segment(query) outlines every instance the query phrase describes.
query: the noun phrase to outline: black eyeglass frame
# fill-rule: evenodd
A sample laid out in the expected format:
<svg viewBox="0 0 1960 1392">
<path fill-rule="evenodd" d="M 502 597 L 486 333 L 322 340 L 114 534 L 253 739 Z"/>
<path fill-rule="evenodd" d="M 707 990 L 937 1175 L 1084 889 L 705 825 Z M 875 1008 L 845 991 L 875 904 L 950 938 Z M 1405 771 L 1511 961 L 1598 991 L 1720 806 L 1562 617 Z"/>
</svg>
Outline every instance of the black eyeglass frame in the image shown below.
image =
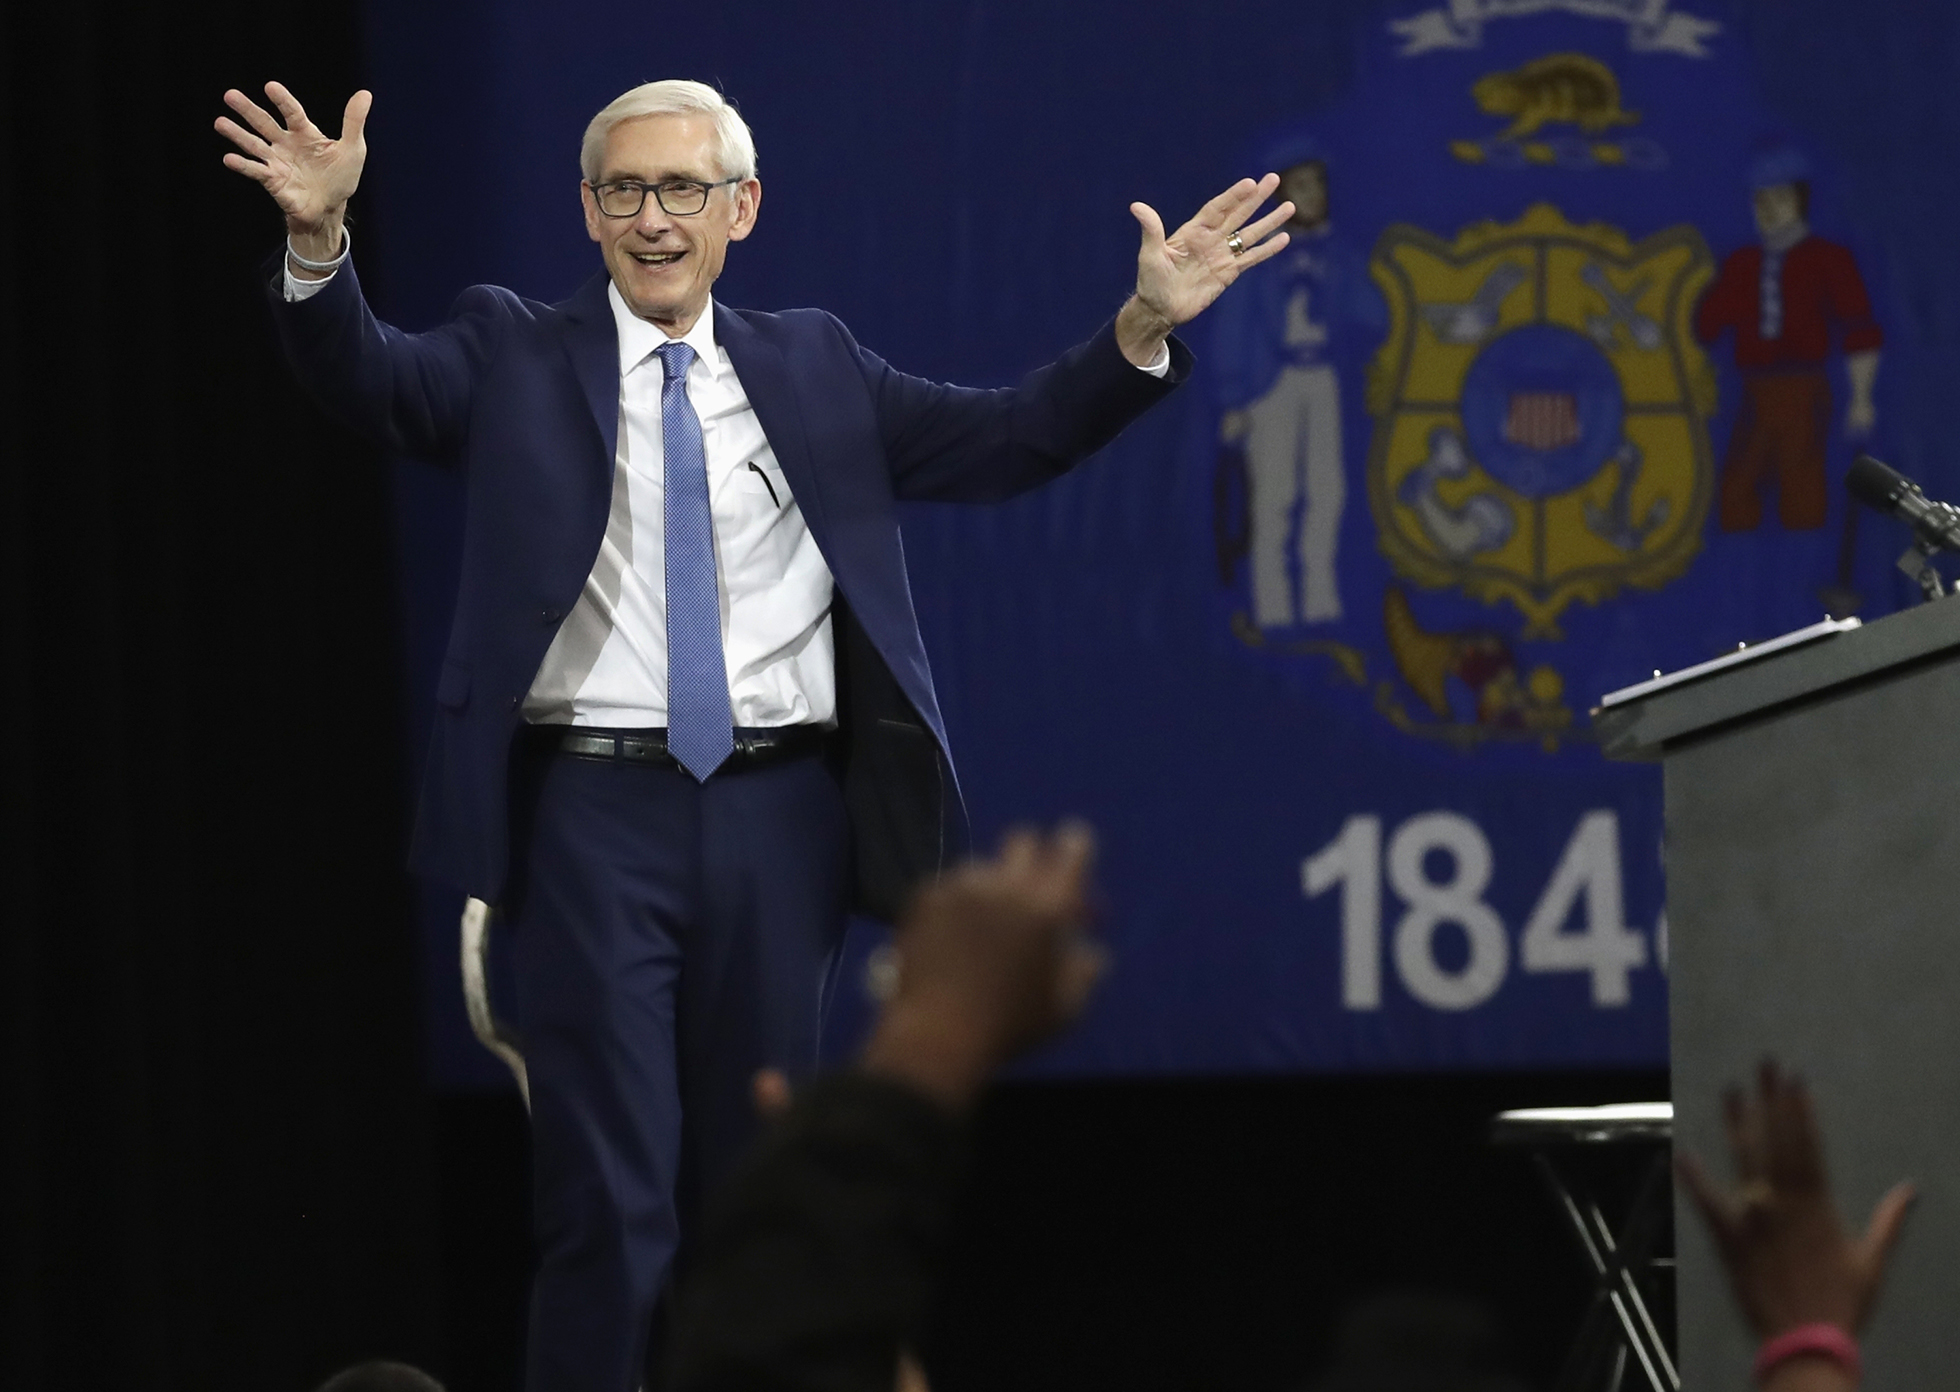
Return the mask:
<svg viewBox="0 0 1960 1392">
<path fill-rule="evenodd" d="M 670 216 L 696 216 L 705 211 L 709 197 L 715 189 L 745 182 L 743 175 L 713 182 L 683 179 L 668 179 L 653 183 L 637 180 L 618 180 L 597 184 L 588 183 L 587 187 L 593 191 L 595 204 L 603 216 L 616 219 L 637 217 L 643 212 L 646 195 L 651 192 L 660 208 Z M 682 212 L 669 207 L 660 191 L 663 186 L 678 186 L 699 189 L 702 199 L 701 206 L 688 212 Z M 613 213 L 606 208 L 602 190 L 639 188 L 640 198 L 631 212 Z"/>
</svg>

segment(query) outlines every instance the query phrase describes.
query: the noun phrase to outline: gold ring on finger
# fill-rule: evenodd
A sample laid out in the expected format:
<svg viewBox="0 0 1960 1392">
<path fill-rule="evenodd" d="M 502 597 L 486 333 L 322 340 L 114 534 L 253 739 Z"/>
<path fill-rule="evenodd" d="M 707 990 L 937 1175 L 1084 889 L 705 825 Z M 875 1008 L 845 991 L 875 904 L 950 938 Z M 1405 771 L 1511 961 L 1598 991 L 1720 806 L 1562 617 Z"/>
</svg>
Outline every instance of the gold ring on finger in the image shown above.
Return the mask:
<svg viewBox="0 0 1960 1392">
<path fill-rule="evenodd" d="M 1245 247 L 1239 234 L 1235 231 L 1227 240 L 1227 245 L 1235 257 L 1244 255 Z"/>
</svg>

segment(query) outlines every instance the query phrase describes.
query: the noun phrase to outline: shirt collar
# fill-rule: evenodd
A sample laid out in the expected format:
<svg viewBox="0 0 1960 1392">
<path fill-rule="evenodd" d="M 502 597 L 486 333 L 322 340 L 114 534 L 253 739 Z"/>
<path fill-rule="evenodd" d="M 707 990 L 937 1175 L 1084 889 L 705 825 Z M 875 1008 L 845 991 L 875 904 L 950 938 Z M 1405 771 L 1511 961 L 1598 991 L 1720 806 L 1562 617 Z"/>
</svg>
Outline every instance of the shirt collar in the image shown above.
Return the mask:
<svg viewBox="0 0 1960 1392">
<path fill-rule="evenodd" d="M 1785 254 L 1810 235 L 1806 219 L 1798 218 L 1778 229 L 1774 233 L 1763 235 L 1762 240 L 1766 250 L 1773 254 Z"/>
<path fill-rule="evenodd" d="M 608 299 L 614 317 L 619 347 L 620 368 L 622 377 L 644 362 L 660 346 L 675 341 L 686 343 L 694 349 L 697 359 L 714 375 L 719 375 L 721 363 L 713 328 L 715 306 L 712 300 L 688 332 L 678 340 L 673 340 L 657 326 L 634 315 L 627 306 L 615 285 L 608 284 Z"/>
</svg>

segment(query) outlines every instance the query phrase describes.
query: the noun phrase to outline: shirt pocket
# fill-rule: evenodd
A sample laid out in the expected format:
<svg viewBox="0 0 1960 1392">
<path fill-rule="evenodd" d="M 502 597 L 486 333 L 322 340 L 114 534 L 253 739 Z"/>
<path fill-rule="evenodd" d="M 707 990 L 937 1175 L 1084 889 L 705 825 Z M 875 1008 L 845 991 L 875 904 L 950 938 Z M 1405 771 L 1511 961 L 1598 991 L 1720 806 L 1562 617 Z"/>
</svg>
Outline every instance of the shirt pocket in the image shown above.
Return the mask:
<svg viewBox="0 0 1960 1392">
<path fill-rule="evenodd" d="M 786 481 L 779 466 L 769 459 L 753 459 L 743 463 L 737 470 L 737 487 L 743 494 L 767 501 L 778 509 L 784 506 L 792 499 Z"/>
</svg>

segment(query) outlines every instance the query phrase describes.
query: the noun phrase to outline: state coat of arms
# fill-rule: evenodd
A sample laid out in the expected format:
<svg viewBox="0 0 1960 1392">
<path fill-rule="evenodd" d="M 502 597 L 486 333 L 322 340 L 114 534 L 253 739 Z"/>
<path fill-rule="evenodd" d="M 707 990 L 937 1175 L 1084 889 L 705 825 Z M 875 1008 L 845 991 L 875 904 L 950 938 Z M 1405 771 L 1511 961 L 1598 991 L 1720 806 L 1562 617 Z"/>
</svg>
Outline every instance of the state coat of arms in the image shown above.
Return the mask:
<svg viewBox="0 0 1960 1392">
<path fill-rule="evenodd" d="M 1707 422 L 1716 401 L 1714 372 L 1692 334 L 1693 308 L 1714 267 L 1701 233 L 1684 224 L 1634 242 L 1603 222 L 1576 226 L 1549 204 L 1537 204 L 1513 223 L 1478 222 L 1449 242 L 1414 226 L 1392 224 L 1378 239 L 1369 268 L 1389 307 L 1389 329 L 1369 372 L 1368 405 L 1375 422 L 1366 479 L 1383 552 L 1398 575 L 1420 589 L 1454 588 L 1479 601 L 1512 606 L 1524 617 L 1524 638 L 1557 639 L 1561 614 L 1576 601 L 1597 605 L 1627 587 L 1654 589 L 1683 574 L 1700 546 L 1714 475 Z"/>
<path fill-rule="evenodd" d="M 1600 692 L 1773 632 L 1883 601 L 1889 580 L 1858 546 L 1858 521 L 1837 490 L 1851 445 L 1871 435 L 1882 332 L 1822 166 L 1759 109 L 1723 22 L 1644 0 L 1456 0 L 1441 10 L 1410 3 L 1342 106 L 1264 132 L 1247 166 L 1279 172 L 1293 243 L 1213 307 L 1205 365 L 1212 405 L 1208 489 L 1218 606 L 1234 640 L 1292 693 L 1329 712 L 1370 712 L 1401 735 L 1514 767 L 1589 743 L 1585 708 Z"/>
</svg>

